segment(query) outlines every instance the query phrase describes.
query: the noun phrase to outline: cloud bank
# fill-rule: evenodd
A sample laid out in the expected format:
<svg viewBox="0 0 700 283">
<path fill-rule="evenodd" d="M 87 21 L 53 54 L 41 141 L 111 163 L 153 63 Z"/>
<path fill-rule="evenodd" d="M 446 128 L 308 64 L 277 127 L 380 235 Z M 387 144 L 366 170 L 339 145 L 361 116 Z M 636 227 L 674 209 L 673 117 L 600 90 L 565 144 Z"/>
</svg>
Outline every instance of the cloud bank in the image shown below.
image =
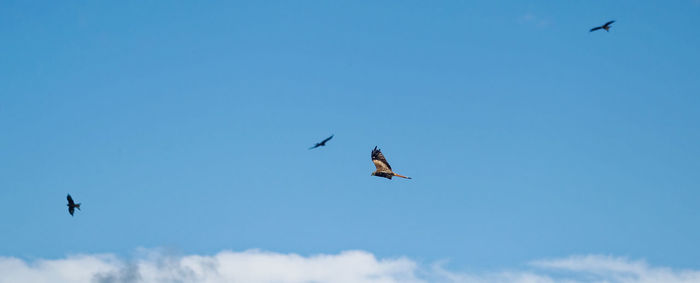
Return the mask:
<svg viewBox="0 0 700 283">
<path fill-rule="evenodd" d="M 0 257 L 0 283 L 11 282 L 64 282 L 117 283 L 148 282 L 204 282 L 208 283 L 229 282 L 264 283 L 271 282 L 322 282 L 355 283 L 370 282 L 374 283 L 407 282 L 471 283 L 492 282 L 538 283 L 565 282 L 575 283 L 584 282 L 635 283 L 658 282 L 700 282 L 700 270 L 676 270 L 664 267 L 653 267 L 642 261 L 616 257 L 592 255 L 533 261 L 525 268 L 486 273 L 470 273 L 447 270 L 439 264 L 424 266 L 408 258 L 396 258 L 378 259 L 373 254 L 363 251 L 348 251 L 337 254 L 305 256 L 251 250 L 242 252 L 224 251 L 212 256 L 189 255 L 183 256 L 168 255 L 157 251 L 146 251 L 136 259 L 124 260 L 110 254 L 70 256 L 64 259 L 26 261 L 10 257 Z"/>
</svg>

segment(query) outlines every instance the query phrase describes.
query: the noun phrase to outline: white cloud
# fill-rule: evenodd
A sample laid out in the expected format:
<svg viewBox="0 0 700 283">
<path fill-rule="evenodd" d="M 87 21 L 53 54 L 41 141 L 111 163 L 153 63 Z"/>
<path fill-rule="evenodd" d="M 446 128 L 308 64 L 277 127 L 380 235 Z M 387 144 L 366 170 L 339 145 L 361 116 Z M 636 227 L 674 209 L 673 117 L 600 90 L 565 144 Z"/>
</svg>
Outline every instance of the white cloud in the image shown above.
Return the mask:
<svg viewBox="0 0 700 283">
<path fill-rule="evenodd" d="M 500 283 L 511 282 L 519 283 L 588 282 L 631 283 L 662 282 L 672 283 L 700 282 L 700 270 L 675 270 L 663 267 L 653 267 L 642 261 L 616 257 L 593 255 L 534 261 L 525 269 L 510 269 L 497 272 L 480 273 L 476 272 L 458 272 L 447 270 L 440 264 L 423 266 L 408 258 L 398 258 L 378 259 L 370 253 L 362 251 L 348 251 L 337 254 L 305 256 L 251 250 L 242 252 L 224 251 L 212 256 L 189 255 L 185 256 L 168 255 L 155 251 L 146 251 L 136 259 L 125 261 L 113 255 L 85 255 L 71 256 L 64 259 L 24 261 L 16 258 L 0 257 L 0 282 L 79 282 L 104 283 L 149 282 L 244 282 L 248 283 L 267 282 L 375 282 L 379 283 L 388 282 Z"/>
<path fill-rule="evenodd" d="M 700 282 L 700 270 L 673 270 L 669 268 L 649 266 L 646 262 L 640 260 L 636 261 L 632 261 L 625 258 L 617 257 L 595 255 L 575 256 L 563 259 L 545 260 L 535 261 L 530 264 L 540 268 L 568 271 L 587 275 L 591 278 L 598 278 L 596 282 L 632 282 L 636 283 L 657 282 Z"/>
</svg>

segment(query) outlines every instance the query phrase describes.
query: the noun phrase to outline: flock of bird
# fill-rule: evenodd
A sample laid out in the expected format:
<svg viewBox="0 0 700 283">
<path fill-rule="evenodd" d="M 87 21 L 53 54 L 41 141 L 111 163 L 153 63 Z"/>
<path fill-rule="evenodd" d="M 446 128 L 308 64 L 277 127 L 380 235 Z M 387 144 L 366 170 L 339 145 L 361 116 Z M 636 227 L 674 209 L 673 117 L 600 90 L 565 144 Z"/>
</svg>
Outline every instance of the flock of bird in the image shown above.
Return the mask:
<svg viewBox="0 0 700 283">
<path fill-rule="evenodd" d="M 371 152 L 371 159 L 377 169 L 371 173 L 371 176 L 384 177 L 382 178 L 392 179 L 392 177 L 398 177 L 408 179 L 413 179 L 410 177 L 404 176 L 393 172 L 391 167 L 386 159 L 382 153 L 380 149 L 378 149 L 376 145 Z M 80 211 L 80 203 L 75 203 L 73 199 L 69 193 L 67 196 L 69 215 L 73 216 L 76 208 Z M 602 29 L 609 33 L 611 26 L 615 21 L 611 20 L 600 26 L 592 28 L 589 32 L 596 31 Z M 317 143 L 308 149 L 314 149 L 319 147 L 326 146 L 326 143 L 332 139 L 335 135 L 331 135 L 331 136 Z"/>
<path fill-rule="evenodd" d="M 397 174 L 393 172 L 391 167 L 386 159 L 382 153 L 380 149 L 375 146 L 371 153 L 371 158 L 377 170 L 370 175 L 390 179 L 395 176 L 407 179 L 412 179 L 412 178 Z M 334 135 L 327 138 L 311 147 L 308 149 L 314 149 L 326 145 L 326 143 L 334 137 Z"/>
</svg>

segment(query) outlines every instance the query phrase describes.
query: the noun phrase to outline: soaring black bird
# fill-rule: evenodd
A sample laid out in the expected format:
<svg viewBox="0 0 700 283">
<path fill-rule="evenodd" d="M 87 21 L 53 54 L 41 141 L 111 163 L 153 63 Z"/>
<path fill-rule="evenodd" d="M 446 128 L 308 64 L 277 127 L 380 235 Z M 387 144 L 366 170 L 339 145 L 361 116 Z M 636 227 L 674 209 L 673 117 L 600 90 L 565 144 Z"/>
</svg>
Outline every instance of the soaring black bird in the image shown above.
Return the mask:
<svg viewBox="0 0 700 283">
<path fill-rule="evenodd" d="M 313 149 L 321 146 L 325 146 L 326 142 L 327 142 L 333 138 L 334 136 L 335 135 L 331 135 L 331 136 L 318 143 L 317 143 L 313 146 L 308 149 Z"/>
<path fill-rule="evenodd" d="M 391 180 L 393 176 L 399 177 L 407 179 L 413 179 L 410 177 L 408 177 L 397 174 L 392 171 L 391 167 L 385 158 L 380 149 L 378 149 L 376 145 L 372 151 L 371 156 L 372 160 L 377 170 L 370 175 L 374 176 L 383 177 Z"/>
<path fill-rule="evenodd" d="M 67 204 L 70 215 L 73 216 L 76 207 L 79 211 L 80 209 L 80 205 L 82 204 L 78 203 L 76 204 L 72 198 L 70 194 L 68 194 L 67 197 L 68 204 Z"/>
<path fill-rule="evenodd" d="M 615 22 L 613 19 L 612 21 L 610 21 L 601 26 L 595 27 L 590 30 L 590 32 L 596 31 L 597 30 L 602 29 L 606 30 L 606 32 L 610 30 L 611 24 Z"/>
</svg>

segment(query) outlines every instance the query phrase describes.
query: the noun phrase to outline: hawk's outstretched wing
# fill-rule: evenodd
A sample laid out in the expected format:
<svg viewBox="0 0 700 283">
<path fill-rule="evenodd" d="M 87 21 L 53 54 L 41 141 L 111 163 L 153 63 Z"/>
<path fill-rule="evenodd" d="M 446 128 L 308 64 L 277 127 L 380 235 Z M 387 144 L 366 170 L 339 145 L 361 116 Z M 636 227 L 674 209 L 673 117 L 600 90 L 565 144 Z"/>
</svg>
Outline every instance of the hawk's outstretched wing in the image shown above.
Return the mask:
<svg viewBox="0 0 700 283">
<path fill-rule="evenodd" d="M 596 27 L 594 28 L 593 28 L 589 31 L 592 32 L 603 28 L 601 27 Z"/>
<path fill-rule="evenodd" d="M 372 151 L 371 155 L 373 163 L 374 163 L 377 170 L 377 171 L 382 172 L 387 171 L 391 172 L 391 167 L 379 149 L 378 149 L 376 145 L 375 147 Z"/>
<path fill-rule="evenodd" d="M 610 21 L 604 24 L 603 26 L 608 26 L 613 23 L 615 22 L 615 20 L 611 20 L 613 21 Z"/>
<path fill-rule="evenodd" d="M 74 201 L 69 193 L 67 196 L 67 199 L 69 206 L 73 206 L 75 205 Z"/>
<path fill-rule="evenodd" d="M 320 143 L 320 144 L 324 144 L 324 146 L 326 142 L 330 140 L 335 136 L 333 135 L 331 135 L 331 136 L 325 139 L 321 142 Z"/>
</svg>

